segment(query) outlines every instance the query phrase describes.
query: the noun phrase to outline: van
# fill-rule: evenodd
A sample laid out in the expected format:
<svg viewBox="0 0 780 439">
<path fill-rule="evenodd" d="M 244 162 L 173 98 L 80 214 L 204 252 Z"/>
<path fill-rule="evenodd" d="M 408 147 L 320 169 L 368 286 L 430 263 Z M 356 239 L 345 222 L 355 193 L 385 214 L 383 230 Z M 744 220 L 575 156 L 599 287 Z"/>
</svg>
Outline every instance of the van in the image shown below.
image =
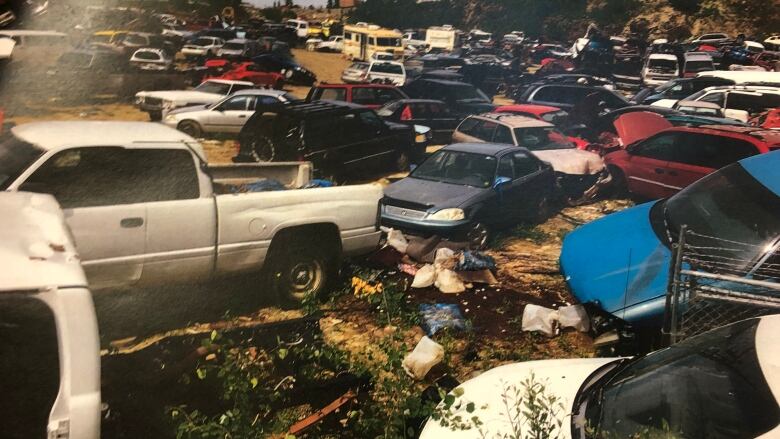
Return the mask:
<svg viewBox="0 0 780 439">
<path fill-rule="evenodd" d="M 101 406 L 99 336 L 96 316 L 91 294 L 74 244 L 59 205 L 52 196 L 22 192 L 0 192 L 0 210 L 5 213 L 0 217 L 0 271 L 0 339 L 2 390 L 0 397 L 0 411 L 3 419 L 2 436 L 13 438 L 65 438 L 96 439 L 100 438 Z"/>
<path fill-rule="evenodd" d="M 679 69 L 678 60 L 676 55 L 655 53 L 649 55 L 642 70 L 642 81 L 645 86 L 658 86 L 672 79 L 679 77 Z"/>
<path fill-rule="evenodd" d="M 402 34 L 397 31 L 382 28 L 375 25 L 359 24 L 344 27 L 344 43 L 343 54 L 351 60 L 361 60 L 365 61 L 371 59 L 372 55 L 377 52 L 391 52 L 396 59 L 403 59 L 404 55 L 404 46 L 402 40 Z"/>
<path fill-rule="evenodd" d="M 683 65 L 682 69 L 683 77 L 694 77 L 701 72 L 714 70 L 713 57 L 707 53 L 691 52 L 683 54 Z"/>
<path fill-rule="evenodd" d="M 296 36 L 301 39 L 307 38 L 309 34 L 309 23 L 304 20 L 294 19 L 290 19 L 285 22 L 286 27 L 295 31 Z"/>
<path fill-rule="evenodd" d="M 446 51 L 451 51 L 460 46 L 460 34 L 458 30 L 453 28 L 450 24 L 443 26 L 436 26 L 428 28 L 425 39 L 425 43 L 432 49 L 440 49 Z"/>
<path fill-rule="evenodd" d="M 367 80 L 373 83 L 379 83 L 392 84 L 398 86 L 403 86 L 406 81 L 406 72 L 403 64 L 399 62 L 377 60 L 370 63 L 368 71 Z"/>
</svg>

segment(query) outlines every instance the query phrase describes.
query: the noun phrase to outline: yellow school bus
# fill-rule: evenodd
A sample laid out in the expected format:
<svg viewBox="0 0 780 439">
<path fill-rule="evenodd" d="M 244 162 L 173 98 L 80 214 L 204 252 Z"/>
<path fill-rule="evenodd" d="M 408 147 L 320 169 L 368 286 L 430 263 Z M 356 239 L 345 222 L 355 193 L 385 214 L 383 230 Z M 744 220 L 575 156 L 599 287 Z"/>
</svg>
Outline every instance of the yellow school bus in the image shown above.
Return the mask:
<svg viewBox="0 0 780 439">
<path fill-rule="evenodd" d="M 404 50 L 401 33 L 393 30 L 382 28 L 378 26 L 364 23 L 359 23 L 356 25 L 348 25 L 344 27 L 344 45 L 343 52 L 349 59 L 364 60 L 368 60 L 375 52 L 385 52 L 392 53 L 396 59 L 402 59 L 404 54 Z"/>
</svg>

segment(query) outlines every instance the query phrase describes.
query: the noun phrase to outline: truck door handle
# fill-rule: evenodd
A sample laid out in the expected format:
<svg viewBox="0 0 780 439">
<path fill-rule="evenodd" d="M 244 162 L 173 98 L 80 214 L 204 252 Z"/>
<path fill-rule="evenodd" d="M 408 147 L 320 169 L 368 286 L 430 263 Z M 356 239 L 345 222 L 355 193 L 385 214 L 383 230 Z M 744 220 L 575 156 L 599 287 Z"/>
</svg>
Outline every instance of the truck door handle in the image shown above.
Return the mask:
<svg viewBox="0 0 780 439">
<path fill-rule="evenodd" d="M 655 168 L 654 170 L 656 174 L 662 174 L 664 173 L 663 169 L 659 168 Z"/>
<path fill-rule="evenodd" d="M 133 217 L 129 218 L 125 218 L 120 220 L 120 226 L 123 228 L 134 228 L 142 226 L 144 222 L 143 218 L 137 217 Z"/>
</svg>

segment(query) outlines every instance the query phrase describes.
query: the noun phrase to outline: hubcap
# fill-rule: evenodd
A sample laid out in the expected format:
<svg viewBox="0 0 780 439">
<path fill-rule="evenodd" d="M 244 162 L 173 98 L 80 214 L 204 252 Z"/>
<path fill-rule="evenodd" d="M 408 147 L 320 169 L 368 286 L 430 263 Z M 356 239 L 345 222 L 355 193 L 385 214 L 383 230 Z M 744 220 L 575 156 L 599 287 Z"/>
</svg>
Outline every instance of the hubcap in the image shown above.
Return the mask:
<svg viewBox="0 0 780 439">
<path fill-rule="evenodd" d="M 252 150 L 254 153 L 256 160 L 261 161 L 272 161 L 274 157 L 275 152 L 273 147 L 267 139 L 260 139 L 252 142 Z"/>
<path fill-rule="evenodd" d="M 303 293 L 315 290 L 318 288 L 321 281 L 321 266 L 315 261 L 311 261 L 307 262 L 299 262 L 298 264 L 294 265 L 290 272 L 290 286 L 294 293 Z"/>
</svg>

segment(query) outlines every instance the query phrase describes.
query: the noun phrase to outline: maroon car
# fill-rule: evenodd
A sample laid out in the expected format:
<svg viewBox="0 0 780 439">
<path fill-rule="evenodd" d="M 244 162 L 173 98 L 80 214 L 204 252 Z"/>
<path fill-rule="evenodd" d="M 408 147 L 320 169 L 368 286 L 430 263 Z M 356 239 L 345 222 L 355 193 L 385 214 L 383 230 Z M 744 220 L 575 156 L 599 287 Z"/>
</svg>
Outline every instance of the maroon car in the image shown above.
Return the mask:
<svg viewBox="0 0 780 439">
<path fill-rule="evenodd" d="M 392 85 L 376 84 L 329 84 L 323 83 L 311 88 L 305 102 L 310 102 L 322 100 L 342 101 L 365 106 L 374 109 L 381 107 L 389 102 L 401 99 L 407 99 L 408 97 L 404 92 Z"/>
</svg>

